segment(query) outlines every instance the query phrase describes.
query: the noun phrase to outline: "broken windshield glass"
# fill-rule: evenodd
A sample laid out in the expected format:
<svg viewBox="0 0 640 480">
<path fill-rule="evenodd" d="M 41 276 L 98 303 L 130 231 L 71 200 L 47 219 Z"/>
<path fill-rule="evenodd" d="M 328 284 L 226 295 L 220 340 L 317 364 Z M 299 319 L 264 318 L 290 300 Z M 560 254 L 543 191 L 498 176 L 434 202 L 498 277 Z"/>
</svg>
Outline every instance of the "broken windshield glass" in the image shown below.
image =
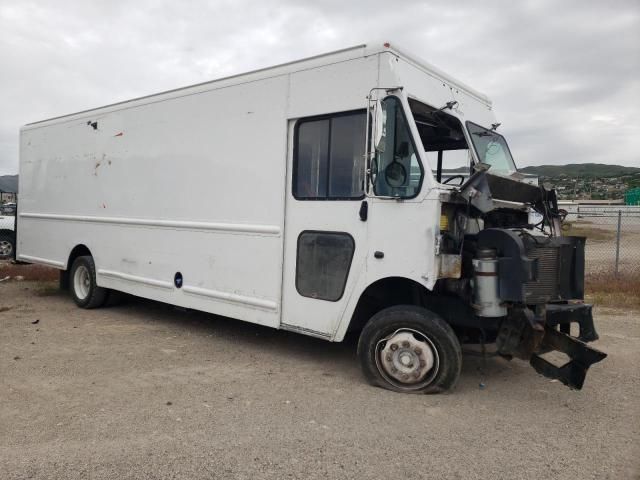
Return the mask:
<svg viewBox="0 0 640 480">
<path fill-rule="evenodd" d="M 491 173 L 509 173 L 517 171 L 515 164 L 506 141 L 504 137 L 496 132 L 468 121 L 466 124 L 468 130 L 477 155 L 480 162 L 491 165 Z"/>
</svg>

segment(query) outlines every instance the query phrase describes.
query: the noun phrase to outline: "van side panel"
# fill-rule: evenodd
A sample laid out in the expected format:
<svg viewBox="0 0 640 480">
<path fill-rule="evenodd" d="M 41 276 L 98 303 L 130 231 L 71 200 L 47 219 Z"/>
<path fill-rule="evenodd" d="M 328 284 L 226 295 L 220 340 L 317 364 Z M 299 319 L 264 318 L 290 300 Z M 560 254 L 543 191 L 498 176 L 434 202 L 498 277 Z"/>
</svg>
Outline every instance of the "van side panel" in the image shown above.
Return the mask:
<svg viewBox="0 0 640 480">
<path fill-rule="evenodd" d="M 131 107 L 126 105 L 109 113 L 98 110 L 44 125 L 24 128 L 21 134 L 19 259 L 38 261 L 65 268 L 69 253 L 76 244 L 85 244 L 95 256 L 99 285 L 174 304 L 213 312 L 272 326 L 279 325 L 284 219 L 284 190 L 286 149 L 285 118 L 288 78 L 283 76 Z M 181 271 L 185 285 L 180 289 L 174 288 L 174 274 Z"/>
</svg>

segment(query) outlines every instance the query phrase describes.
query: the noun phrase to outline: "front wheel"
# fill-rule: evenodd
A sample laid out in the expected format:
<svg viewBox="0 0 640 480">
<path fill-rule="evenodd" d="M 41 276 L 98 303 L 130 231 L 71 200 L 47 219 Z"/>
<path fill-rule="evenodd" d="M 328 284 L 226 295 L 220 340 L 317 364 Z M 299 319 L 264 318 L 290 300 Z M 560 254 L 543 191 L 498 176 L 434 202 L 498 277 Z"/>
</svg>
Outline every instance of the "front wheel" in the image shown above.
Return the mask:
<svg viewBox="0 0 640 480">
<path fill-rule="evenodd" d="M 70 273 L 70 284 L 71 294 L 74 301 L 79 307 L 89 309 L 102 306 L 106 302 L 108 290 L 104 288 L 97 286 L 96 279 L 96 269 L 94 261 L 91 256 L 80 256 L 74 260 Z"/>
<path fill-rule="evenodd" d="M 421 307 L 402 305 L 388 308 L 379 312 L 370 319 L 361 333 L 358 345 L 358 355 L 364 375 L 371 384 L 398 392 L 417 393 L 438 393 L 451 389 L 459 378 L 462 362 L 462 357 L 460 343 L 450 326 L 440 317 L 434 313 Z"/>
</svg>

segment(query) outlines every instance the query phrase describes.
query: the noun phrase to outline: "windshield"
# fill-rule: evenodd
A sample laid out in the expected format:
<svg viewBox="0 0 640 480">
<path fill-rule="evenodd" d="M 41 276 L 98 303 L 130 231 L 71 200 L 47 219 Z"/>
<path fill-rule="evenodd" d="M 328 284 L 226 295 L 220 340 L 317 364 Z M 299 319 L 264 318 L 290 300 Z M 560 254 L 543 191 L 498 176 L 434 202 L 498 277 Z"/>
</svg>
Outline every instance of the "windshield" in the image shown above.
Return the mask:
<svg viewBox="0 0 640 480">
<path fill-rule="evenodd" d="M 468 130 L 477 155 L 480 162 L 491 165 L 490 173 L 511 173 L 517 170 L 508 146 L 504 137 L 496 132 L 485 128 L 468 121 L 466 124 Z"/>
</svg>

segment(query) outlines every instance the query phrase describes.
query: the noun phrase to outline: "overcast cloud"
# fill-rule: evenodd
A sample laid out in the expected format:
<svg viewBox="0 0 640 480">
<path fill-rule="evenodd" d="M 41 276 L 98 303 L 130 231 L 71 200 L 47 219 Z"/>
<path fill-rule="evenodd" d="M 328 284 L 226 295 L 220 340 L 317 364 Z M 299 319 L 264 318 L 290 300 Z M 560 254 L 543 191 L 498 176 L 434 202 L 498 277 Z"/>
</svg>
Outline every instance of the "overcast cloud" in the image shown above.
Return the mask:
<svg viewBox="0 0 640 480">
<path fill-rule="evenodd" d="M 307 3 L 292 0 L 251 2 L 247 0 L 171 2 L 143 0 L 77 1 L 0 1 L 0 174 L 17 173 L 19 127 L 25 123 L 283 62 L 370 41 L 392 41 L 491 97 L 518 165 L 595 162 L 640 166 L 640 4 L 639 0 L 577 1 L 544 0 L 507 2 L 477 1 L 315 1 Z"/>
</svg>

